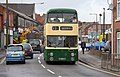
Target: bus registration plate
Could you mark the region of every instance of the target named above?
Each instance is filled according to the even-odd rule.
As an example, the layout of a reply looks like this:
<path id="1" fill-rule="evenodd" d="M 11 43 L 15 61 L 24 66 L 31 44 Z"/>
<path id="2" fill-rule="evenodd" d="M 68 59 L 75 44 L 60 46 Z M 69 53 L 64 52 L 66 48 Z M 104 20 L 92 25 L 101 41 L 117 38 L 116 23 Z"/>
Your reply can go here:
<path id="1" fill-rule="evenodd" d="M 57 58 L 60 60 L 66 60 L 66 58 Z"/>

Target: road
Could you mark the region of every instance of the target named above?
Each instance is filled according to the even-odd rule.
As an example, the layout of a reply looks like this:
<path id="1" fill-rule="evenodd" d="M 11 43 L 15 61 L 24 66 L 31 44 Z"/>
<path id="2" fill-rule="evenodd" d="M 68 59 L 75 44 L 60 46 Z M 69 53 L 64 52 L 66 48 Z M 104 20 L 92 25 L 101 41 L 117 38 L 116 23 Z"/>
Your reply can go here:
<path id="1" fill-rule="evenodd" d="M 4 63 L 0 65 L 0 77 L 117 77 L 112 75 L 106 73 L 97 71 L 89 68 L 85 66 L 79 62 L 78 62 L 74 65 L 72 65 L 64 63 L 60 64 L 62 63 L 58 64 L 46 64 L 44 61 L 42 54 L 34 54 L 34 58 L 32 59 L 28 59 L 26 60 L 26 64 L 22 64 L 14 63 L 7 65 L 6 65 L 4 61 Z"/>

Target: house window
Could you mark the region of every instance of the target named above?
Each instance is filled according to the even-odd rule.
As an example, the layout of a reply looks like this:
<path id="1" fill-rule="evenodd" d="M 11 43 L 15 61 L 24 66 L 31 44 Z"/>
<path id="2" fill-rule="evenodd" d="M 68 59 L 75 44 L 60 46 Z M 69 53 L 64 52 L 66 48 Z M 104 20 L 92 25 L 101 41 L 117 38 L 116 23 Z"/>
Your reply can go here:
<path id="1" fill-rule="evenodd" d="M 120 0 L 118 0 L 117 3 L 117 19 L 120 19 Z"/>
<path id="2" fill-rule="evenodd" d="M 120 54 L 120 46 L 119 48 L 120 44 L 120 32 L 117 32 L 117 54 Z M 120 55 L 116 56 L 120 59 Z"/>

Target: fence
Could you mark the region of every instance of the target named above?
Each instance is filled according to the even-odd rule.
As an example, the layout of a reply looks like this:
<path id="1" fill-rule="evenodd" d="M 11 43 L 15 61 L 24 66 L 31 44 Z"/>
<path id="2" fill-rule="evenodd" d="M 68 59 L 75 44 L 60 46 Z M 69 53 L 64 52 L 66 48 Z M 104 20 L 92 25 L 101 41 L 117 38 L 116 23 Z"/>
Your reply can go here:
<path id="1" fill-rule="evenodd" d="M 103 68 L 109 70 L 116 71 L 120 72 L 120 54 L 110 54 L 105 52 L 101 54 L 101 68 Z"/>

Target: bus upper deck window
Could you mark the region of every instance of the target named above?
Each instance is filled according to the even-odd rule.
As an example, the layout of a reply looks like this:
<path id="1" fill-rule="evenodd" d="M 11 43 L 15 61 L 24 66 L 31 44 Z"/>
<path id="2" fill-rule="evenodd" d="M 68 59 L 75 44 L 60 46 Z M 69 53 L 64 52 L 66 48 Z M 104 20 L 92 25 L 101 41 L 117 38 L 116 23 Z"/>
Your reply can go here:
<path id="1" fill-rule="evenodd" d="M 56 18 L 52 21 L 55 22 L 59 22 L 61 21 L 57 18 Z"/>
<path id="2" fill-rule="evenodd" d="M 48 22 L 52 22 L 52 21 L 49 17 Z"/>
<path id="3" fill-rule="evenodd" d="M 72 22 L 77 22 L 77 18 L 75 17 L 73 17 L 72 20 Z"/>

